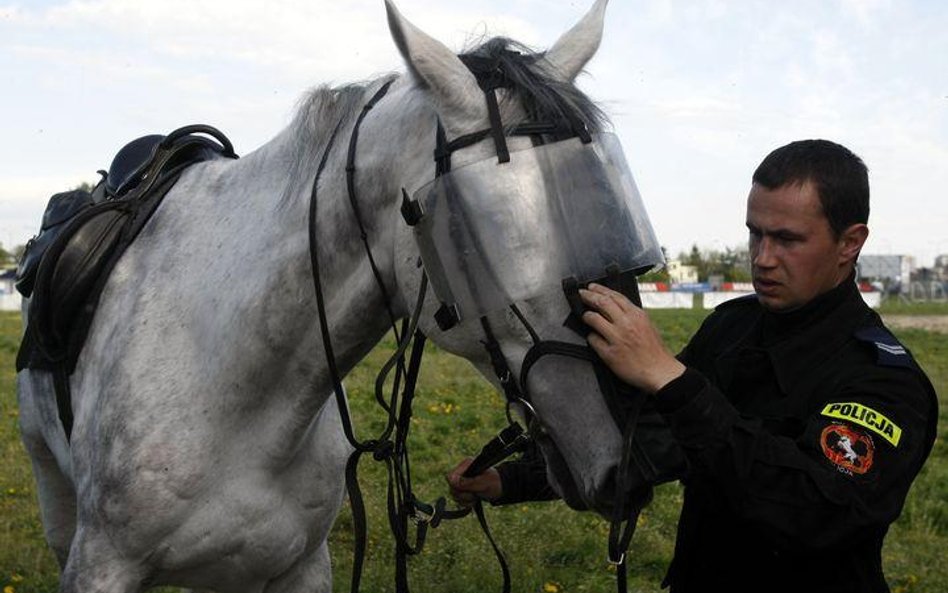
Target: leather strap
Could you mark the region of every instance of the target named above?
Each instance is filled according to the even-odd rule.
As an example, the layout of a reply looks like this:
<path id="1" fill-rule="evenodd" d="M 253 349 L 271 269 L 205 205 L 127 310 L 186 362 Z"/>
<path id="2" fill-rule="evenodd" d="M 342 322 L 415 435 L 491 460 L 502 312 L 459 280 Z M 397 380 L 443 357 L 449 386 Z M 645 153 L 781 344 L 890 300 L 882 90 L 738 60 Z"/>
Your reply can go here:
<path id="1" fill-rule="evenodd" d="M 318 189 L 319 181 L 342 123 L 338 122 L 328 141 L 318 165 L 311 192 L 309 212 L 309 246 L 320 329 L 329 370 L 345 436 L 354 450 L 346 464 L 346 484 L 353 516 L 354 544 L 353 572 L 350 591 L 357 593 L 360 587 L 366 546 L 367 530 L 365 509 L 358 481 L 358 465 L 364 453 L 371 453 L 374 460 L 385 463 L 388 475 L 387 502 L 389 522 L 395 541 L 395 577 L 397 593 L 408 593 L 407 557 L 419 553 L 423 547 L 430 526 L 435 527 L 445 520 L 458 519 L 470 514 L 470 509 L 455 511 L 448 510 L 446 500 L 442 497 L 432 506 L 417 500 L 413 493 L 409 470 L 407 439 L 409 433 L 413 399 L 426 337 L 417 328 L 427 288 L 427 277 L 423 274 L 415 308 L 399 333 L 390 304 L 390 300 L 371 251 L 355 191 L 355 159 L 359 126 L 368 112 L 384 95 L 391 83 L 385 83 L 363 108 L 355 123 L 349 145 L 346 170 L 349 199 L 374 276 L 382 291 L 398 344 L 396 351 L 381 369 L 376 381 L 376 398 L 389 416 L 383 433 L 374 439 L 359 441 L 355 436 L 333 350 L 320 276 L 317 239 Z M 479 519 L 501 562 L 505 578 L 505 592 L 509 592 L 509 572 L 482 515 Z M 394 367 L 396 371 L 391 400 L 387 403 L 383 393 L 387 378 Z M 404 358 L 409 344 L 413 347 L 407 369 L 404 365 Z M 411 519 L 416 525 L 414 540 L 410 542 L 409 523 Z M 400 391 L 399 384 L 403 375 L 404 386 Z"/>

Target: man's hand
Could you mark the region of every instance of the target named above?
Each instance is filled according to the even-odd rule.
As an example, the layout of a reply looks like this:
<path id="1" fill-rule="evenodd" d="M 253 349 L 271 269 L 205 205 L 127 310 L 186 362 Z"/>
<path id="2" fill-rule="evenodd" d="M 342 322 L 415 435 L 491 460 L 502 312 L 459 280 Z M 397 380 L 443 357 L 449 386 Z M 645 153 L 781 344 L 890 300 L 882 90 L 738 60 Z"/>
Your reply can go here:
<path id="1" fill-rule="evenodd" d="M 593 331 L 587 338 L 590 345 L 607 365 L 620 379 L 648 393 L 654 394 L 669 382 L 682 374 L 686 367 L 676 359 L 666 347 L 653 324 L 644 311 L 632 303 L 622 294 L 597 284 L 590 284 L 588 288 L 579 290 L 582 301 L 593 310 L 585 312 L 582 319 Z"/>
<path id="2" fill-rule="evenodd" d="M 496 469 L 490 468 L 484 472 L 471 478 L 461 476 L 474 459 L 469 456 L 459 463 L 446 477 L 452 498 L 460 505 L 466 507 L 472 506 L 479 499 L 491 501 L 500 497 L 502 493 L 502 485 L 499 473 Z"/>

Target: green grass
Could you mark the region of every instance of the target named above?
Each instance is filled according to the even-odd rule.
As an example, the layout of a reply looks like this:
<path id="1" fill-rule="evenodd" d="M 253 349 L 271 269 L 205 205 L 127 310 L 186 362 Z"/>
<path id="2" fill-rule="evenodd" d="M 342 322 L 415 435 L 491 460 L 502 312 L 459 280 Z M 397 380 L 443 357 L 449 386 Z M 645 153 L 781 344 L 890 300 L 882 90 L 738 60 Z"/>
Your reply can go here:
<path id="1" fill-rule="evenodd" d="M 486 509 L 495 535 L 510 560 L 515 591 L 550 591 L 573 592 L 614 590 L 614 576 L 605 559 L 606 523 L 592 514 L 573 512 L 560 503 L 538 503 Z M 503 423 L 503 400 L 466 363 L 431 346 L 423 363 L 410 442 L 413 454 L 414 486 L 419 497 L 430 502 L 446 493 L 442 475 L 462 457 L 474 453 Z M 928 464 L 912 489 L 902 517 L 893 525 L 884 550 L 885 571 L 895 592 L 940 593 L 948 590 L 948 563 L 943 561 L 948 544 L 948 447 L 944 435 L 948 422 L 948 336 L 917 330 L 896 332 L 928 372 L 942 398 L 939 438 Z M 18 437 L 13 364 L 19 336 L 19 320 L 13 313 L 0 315 L 0 587 L 11 586 L 15 593 L 49 593 L 57 590 L 57 565 L 43 542 L 30 466 Z M 410 578 L 414 592 L 475 592 L 499 590 L 501 579 L 494 557 L 473 516 L 430 531 L 426 549 L 410 563 Z M 630 552 L 630 591 L 656 591 L 672 554 L 681 490 L 676 484 L 659 487 L 653 504 L 645 511 Z M 367 458 L 359 471 L 369 513 L 369 546 L 362 590 L 371 593 L 393 590 L 392 547 L 384 506 L 385 475 L 381 465 Z M 375 435 L 383 425 L 372 392 L 375 375 L 393 344 L 385 339 L 346 381 L 360 439 Z M 351 515 L 345 507 L 331 534 L 336 592 L 348 591 L 352 552 Z M 700 310 L 658 310 L 651 313 L 673 351 L 680 348 L 708 313 Z"/>
<path id="2" fill-rule="evenodd" d="M 887 315 L 948 315 L 948 301 L 936 302 L 938 301 L 919 301 L 915 302 L 911 301 L 903 300 L 898 297 L 890 297 L 885 299 L 878 310 L 880 314 Z"/>

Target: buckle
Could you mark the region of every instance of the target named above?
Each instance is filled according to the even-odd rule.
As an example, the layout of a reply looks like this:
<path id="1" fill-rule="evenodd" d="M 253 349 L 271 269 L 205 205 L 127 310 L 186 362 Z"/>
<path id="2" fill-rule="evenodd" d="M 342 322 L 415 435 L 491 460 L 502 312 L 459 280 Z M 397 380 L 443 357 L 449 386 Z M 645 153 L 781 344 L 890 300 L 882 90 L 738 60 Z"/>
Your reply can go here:
<path id="1" fill-rule="evenodd" d="M 434 517 L 434 513 L 428 513 L 415 507 L 413 512 L 409 515 L 409 519 L 414 523 L 418 525 L 424 525 L 430 523 Z"/>
<path id="2" fill-rule="evenodd" d="M 533 406 L 523 398 L 518 398 L 513 401 L 508 400 L 505 407 L 505 413 L 509 424 L 514 424 L 516 423 L 511 410 L 513 404 L 517 404 L 521 406 L 525 409 L 525 419 L 526 429 L 525 434 L 528 436 L 534 436 L 538 434 L 542 431 L 538 419 L 537 414 Z"/>

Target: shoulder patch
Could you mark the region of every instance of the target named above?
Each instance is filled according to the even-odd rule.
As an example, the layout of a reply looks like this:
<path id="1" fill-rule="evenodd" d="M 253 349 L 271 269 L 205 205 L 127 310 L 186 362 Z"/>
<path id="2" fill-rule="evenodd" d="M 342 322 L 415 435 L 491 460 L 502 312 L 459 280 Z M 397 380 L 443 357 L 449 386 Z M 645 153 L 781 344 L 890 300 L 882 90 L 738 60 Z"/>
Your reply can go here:
<path id="1" fill-rule="evenodd" d="M 874 459 L 874 446 L 870 436 L 843 424 L 833 424 L 826 426 L 821 434 L 820 443 L 824 456 L 828 459 L 843 473 L 850 475 L 860 475 L 865 474 L 872 468 Z"/>
<path id="2" fill-rule="evenodd" d="M 864 405 L 853 402 L 828 403 L 821 411 L 821 415 L 850 422 L 868 429 L 876 433 L 896 448 L 899 444 L 903 430 L 883 414 Z"/>
<path id="3" fill-rule="evenodd" d="M 879 326 L 868 326 L 858 330 L 853 334 L 857 340 L 869 344 L 875 349 L 877 356 L 877 363 L 884 366 L 890 366 L 911 368 L 915 367 L 912 357 L 904 347 L 886 328 Z"/>

